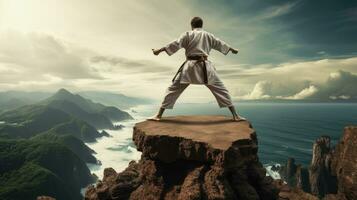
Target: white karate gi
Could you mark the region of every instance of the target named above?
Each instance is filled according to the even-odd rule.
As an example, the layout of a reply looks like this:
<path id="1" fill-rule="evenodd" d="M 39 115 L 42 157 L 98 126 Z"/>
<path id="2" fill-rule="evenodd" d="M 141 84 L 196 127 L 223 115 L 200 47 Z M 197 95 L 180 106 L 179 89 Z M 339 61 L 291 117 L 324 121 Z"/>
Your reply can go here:
<path id="1" fill-rule="evenodd" d="M 178 39 L 173 41 L 164 47 L 168 55 L 172 55 L 180 49 L 184 47 L 185 51 L 186 57 L 193 56 L 209 56 L 209 52 L 214 49 L 226 55 L 229 51 L 230 47 L 224 42 L 217 38 L 212 34 L 205 31 L 201 28 L 195 28 L 194 30 L 183 33 Z M 167 109 L 172 109 L 177 99 L 184 90 L 189 84 L 204 84 L 203 62 L 198 62 L 195 60 L 188 60 L 183 66 L 182 70 L 176 77 L 171 86 L 168 87 L 163 101 L 161 107 Z M 205 61 L 207 72 L 207 84 L 205 84 L 211 91 L 215 97 L 219 106 L 224 107 L 232 106 L 233 105 L 229 94 L 223 83 L 219 78 L 215 68 L 212 62 L 208 60 Z"/>

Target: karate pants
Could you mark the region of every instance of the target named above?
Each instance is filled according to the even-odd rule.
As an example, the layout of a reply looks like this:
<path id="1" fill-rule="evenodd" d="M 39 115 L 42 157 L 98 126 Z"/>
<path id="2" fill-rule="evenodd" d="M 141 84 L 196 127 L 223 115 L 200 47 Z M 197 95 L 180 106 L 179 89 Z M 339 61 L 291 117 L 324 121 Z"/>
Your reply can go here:
<path id="1" fill-rule="evenodd" d="M 188 83 L 180 83 L 180 79 L 177 79 L 167 88 L 164 99 L 162 103 L 161 107 L 167 109 L 172 109 L 176 101 L 181 94 L 189 85 Z M 216 81 L 212 84 L 208 85 L 206 85 L 210 90 L 213 94 L 216 99 L 218 104 L 220 108 L 233 106 L 233 104 L 230 96 L 228 91 L 224 85 L 222 81 L 217 78 L 216 77 Z"/>

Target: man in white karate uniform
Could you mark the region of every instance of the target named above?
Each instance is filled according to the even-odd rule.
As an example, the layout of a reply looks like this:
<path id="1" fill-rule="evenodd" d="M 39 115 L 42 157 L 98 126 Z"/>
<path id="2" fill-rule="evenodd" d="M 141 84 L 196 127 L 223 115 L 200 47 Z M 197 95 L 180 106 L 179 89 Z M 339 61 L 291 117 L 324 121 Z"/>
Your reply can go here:
<path id="1" fill-rule="evenodd" d="M 176 40 L 173 41 L 166 46 L 160 49 L 153 49 L 154 55 L 158 55 L 164 51 L 170 56 L 182 48 L 185 48 L 186 61 L 183 63 L 174 77 L 171 85 L 167 88 L 165 96 L 159 111 L 156 115 L 150 118 L 153 120 L 160 120 L 165 109 L 172 109 L 177 99 L 189 84 L 205 84 L 211 91 L 215 97 L 220 108 L 221 107 L 228 107 L 233 116 L 233 120 L 237 121 L 246 120 L 237 114 L 228 91 L 218 76 L 215 68 L 212 62 L 207 59 L 212 48 L 226 55 L 230 52 L 237 54 L 239 50 L 232 48 L 209 32 L 207 32 L 202 29 L 203 21 L 200 17 L 194 17 L 191 21 L 192 30 L 184 33 Z"/>

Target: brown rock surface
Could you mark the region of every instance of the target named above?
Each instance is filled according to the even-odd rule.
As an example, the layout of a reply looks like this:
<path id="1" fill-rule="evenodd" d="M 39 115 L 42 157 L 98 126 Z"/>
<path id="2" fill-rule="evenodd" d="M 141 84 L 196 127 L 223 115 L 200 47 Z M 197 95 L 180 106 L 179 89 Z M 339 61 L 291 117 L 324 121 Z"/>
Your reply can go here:
<path id="1" fill-rule="evenodd" d="M 226 150 L 231 147 L 233 143 L 238 141 L 241 142 L 245 141 L 248 142 L 256 138 L 252 138 L 255 134 L 255 132 L 247 121 L 238 122 L 234 122 L 229 118 L 225 116 L 201 116 L 185 116 L 165 117 L 160 122 L 150 121 L 144 121 L 136 124 L 134 128 L 134 140 L 136 143 L 141 142 L 135 140 L 137 134 L 144 133 L 146 137 L 158 137 L 163 136 L 178 137 L 197 142 L 201 142 L 210 145 L 213 149 Z"/>
<path id="2" fill-rule="evenodd" d="M 336 179 L 333 175 L 330 167 L 331 163 L 331 156 L 330 137 L 326 136 L 322 136 L 316 140 L 313 146 L 313 155 L 311 163 L 309 172 L 311 189 L 311 193 L 320 197 L 324 197 L 327 194 L 332 193 L 336 193 Z"/>
<path id="3" fill-rule="evenodd" d="M 138 150 L 143 152 L 140 162 L 131 162 L 123 172 L 117 173 L 111 169 L 106 170 L 104 179 L 95 186 L 87 188 L 85 199 L 89 200 L 106 199 L 178 199 L 182 200 L 191 199 L 210 199 L 271 200 L 276 199 L 278 191 L 274 185 L 272 179 L 265 176 L 265 170 L 258 160 L 257 151 L 257 137 L 249 122 L 232 122 L 229 117 L 219 116 L 179 116 L 175 117 L 168 117 L 159 122 L 153 121 L 146 121 L 135 124 L 133 138 Z"/>
<path id="4" fill-rule="evenodd" d="M 133 140 L 136 145 L 138 150 L 142 152 L 144 157 L 158 160 L 169 163 L 178 160 L 188 160 L 212 163 L 225 161 L 227 166 L 230 164 L 238 164 L 235 157 L 237 152 L 242 155 L 256 155 L 257 151 L 257 141 L 255 133 L 248 122 L 233 122 L 231 119 L 224 116 L 178 116 L 176 117 L 168 117 L 159 122 L 151 121 L 145 121 L 136 124 L 134 128 Z"/>
<path id="5" fill-rule="evenodd" d="M 300 189 L 296 187 L 294 187 L 292 188 L 281 180 L 274 180 L 274 186 L 275 184 L 279 191 L 278 198 L 278 200 L 319 200 L 319 198 L 309 193 L 307 193 Z"/>
<path id="6" fill-rule="evenodd" d="M 318 196 L 324 200 L 357 200 L 357 127 L 355 126 L 345 127 L 343 135 L 339 143 L 333 148 L 329 147 L 331 142 L 329 136 L 322 136 L 316 140 L 313 146 L 313 158 L 308 173 L 304 172 L 305 176 L 296 164 L 295 166 L 294 159 L 289 159 L 286 166 L 281 171 L 282 176 L 287 183 L 286 187 L 294 188 L 295 189 L 288 192 L 281 190 L 282 186 L 277 185 L 280 190 L 280 194 L 281 199 L 293 199 L 292 195 L 299 196 L 303 195 L 303 190 L 306 192 L 310 192 L 315 195 Z M 304 185 L 303 183 L 306 178 L 307 175 L 310 179 Z M 310 185 L 311 192 L 303 186 Z M 307 193 L 304 194 L 306 197 Z"/>
<path id="7" fill-rule="evenodd" d="M 343 136 L 339 143 L 336 146 L 335 151 L 332 156 L 331 170 L 337 177 L 338 187 L 338 195 L 345 195 L 346 199 L 351 200 L 357 200 L 357 126 L 345 127 Z"/>

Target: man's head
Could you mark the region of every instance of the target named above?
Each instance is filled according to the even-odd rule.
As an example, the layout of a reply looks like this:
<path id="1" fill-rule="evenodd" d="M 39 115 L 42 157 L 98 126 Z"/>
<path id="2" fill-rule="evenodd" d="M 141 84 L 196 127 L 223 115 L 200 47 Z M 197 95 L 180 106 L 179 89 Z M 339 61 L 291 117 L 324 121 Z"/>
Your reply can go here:
<path id="1" fill-rule="evenodd" d="M 191 24 L 192 29 L 198 28 L 202 28 L 203 24 L 203 20 L 199 17 L 194 17 L 193 19 L 192 17 Z"/>

